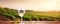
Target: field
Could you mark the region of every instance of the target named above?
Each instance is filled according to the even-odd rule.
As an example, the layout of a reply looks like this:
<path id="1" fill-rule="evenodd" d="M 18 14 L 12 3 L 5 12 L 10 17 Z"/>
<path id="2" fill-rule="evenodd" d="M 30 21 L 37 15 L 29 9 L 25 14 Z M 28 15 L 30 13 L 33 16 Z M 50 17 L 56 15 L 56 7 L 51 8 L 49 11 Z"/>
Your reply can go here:
<path id="1" fill-rule="evenodd" d="M 24 21 L 60 21 L 60 11 L 47 11 L 49 12 L 43 11 L 36 11 L 30 10 L 26 10 L 26 12 L 24 16 L 22 17 Z M 13 9 L 5 8 L 6 7 L 2 8 L 4 7 L 0 7 L 0 15 L 3 15 L 7 17 L 8 18 L 10 18 L 10 20 L 15 20 L 16 19 L 17 21 L 17 17 L 19 21 L 20 17 L 17 10 Z"/>
<path id="2" fill-rule="evenodd" d="M 23 19 L 23 21 L 60 21 L 60 11 L 47 11 L 49 12 L 43 11 L 36 11 L 30 10 L 26 10 L 26 12 L 24 16 L 22 17 Z M 4 7 L 0 7 L 0 15 L 2 15 L 2 16 L 7 18 L 11 21 L 15 21 L 15 23 L 16 23 L 20 22 L 21 18 L 19 15 L 17 10 L 13 9 L 5 8 L 6 7 L 2 8 Z"/>
<path id="3" fill-rule="evenodd" d="M 27 20 L 32 20 L 35 21 L 33 20 L 38 21 L 60 21 L 60 11 L 51 11 L 45 12 L 39 11 L 27 10 L 26 9 L 26 13 L 23 18 L 25 18 L 23 19 L 27 18 Z"/>

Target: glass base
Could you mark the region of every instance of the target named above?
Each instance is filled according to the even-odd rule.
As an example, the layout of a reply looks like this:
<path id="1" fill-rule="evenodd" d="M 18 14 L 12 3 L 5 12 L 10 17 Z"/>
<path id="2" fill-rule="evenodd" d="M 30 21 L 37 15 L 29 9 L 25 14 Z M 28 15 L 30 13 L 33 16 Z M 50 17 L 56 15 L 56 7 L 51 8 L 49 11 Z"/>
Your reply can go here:
<path id="1" fill-rule="evenodd" d="M 23 23 L 18 23 L 21 24 L 25 24 Z"/>
<path id="2" fill-rule="evenodd" d="M 24 24 L 22 20 L 19 24 Z"/>

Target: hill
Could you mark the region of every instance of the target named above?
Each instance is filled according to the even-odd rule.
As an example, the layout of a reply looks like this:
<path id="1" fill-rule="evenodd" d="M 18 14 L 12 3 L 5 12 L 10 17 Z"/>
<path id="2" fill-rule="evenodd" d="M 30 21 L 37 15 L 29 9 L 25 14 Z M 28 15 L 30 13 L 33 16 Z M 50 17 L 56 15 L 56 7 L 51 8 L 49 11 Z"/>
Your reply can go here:
<path id="1" fill-rule="evenodd" d="M 23 18 L 25 19 L 23 20 L 34 20 L 32 21 L 36 20 L 34 21 L 38 20 L 39 22 L 39 20 L 44 21 L 60 21 L 60 11 L 50 11 L 46 12 L 36 11 L 30 10 L 26 10 L 26 12 Z"/>
<path id="2" fill-rule="evenodd" d="M 26 10 L 26 12 L 24 16 L 22 17 L 24 21 L 60 21 L 60 11 L 50 11 L 46 12 L 36 11 L 30 10 Z M 2 15 L 8 18 L 9 18 L 9 19 L 14 21 L 16 19 L 17 20 L 18 19 L 19 21 L 20 17 L 17 10 L 13 9 L 6 8 L 4 7 L 5 8 L 0 7 L 0 15 Z"/>

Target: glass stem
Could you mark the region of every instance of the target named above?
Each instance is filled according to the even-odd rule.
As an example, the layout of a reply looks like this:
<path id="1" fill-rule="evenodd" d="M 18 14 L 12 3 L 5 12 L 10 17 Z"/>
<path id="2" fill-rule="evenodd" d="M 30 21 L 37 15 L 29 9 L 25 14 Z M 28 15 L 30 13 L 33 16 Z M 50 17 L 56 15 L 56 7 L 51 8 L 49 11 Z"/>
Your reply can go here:
<path id="1" fill-rule="evenodd" d="M 23 24 L 23 18 L 21 16 L 21 23 Z"/>

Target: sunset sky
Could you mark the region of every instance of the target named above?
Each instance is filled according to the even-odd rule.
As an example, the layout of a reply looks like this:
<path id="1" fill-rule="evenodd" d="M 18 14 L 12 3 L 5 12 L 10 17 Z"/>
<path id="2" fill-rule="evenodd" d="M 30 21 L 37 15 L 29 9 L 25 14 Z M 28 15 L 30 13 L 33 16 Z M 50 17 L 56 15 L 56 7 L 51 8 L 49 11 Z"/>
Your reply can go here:
<path id="1" fill-rule="evenodd" d="M 22 8 L 26 8 L 24 9 L 29 10 L 42 11 L 49 11 L 54 10 L 59 11 L 60 9 L 60 0 L 0 0 L 0 6 L 4 7 L 15 8 L 15 9 Z"/>

